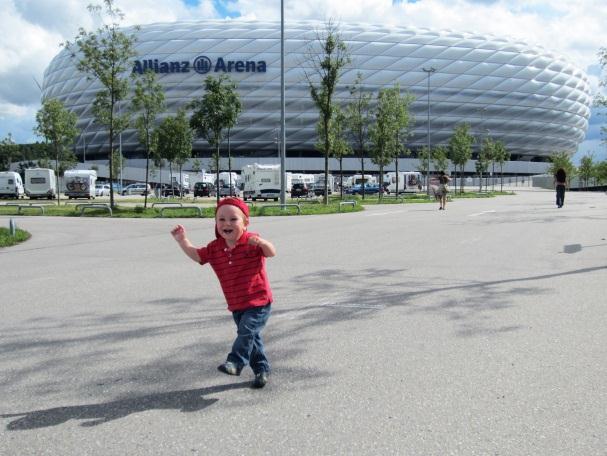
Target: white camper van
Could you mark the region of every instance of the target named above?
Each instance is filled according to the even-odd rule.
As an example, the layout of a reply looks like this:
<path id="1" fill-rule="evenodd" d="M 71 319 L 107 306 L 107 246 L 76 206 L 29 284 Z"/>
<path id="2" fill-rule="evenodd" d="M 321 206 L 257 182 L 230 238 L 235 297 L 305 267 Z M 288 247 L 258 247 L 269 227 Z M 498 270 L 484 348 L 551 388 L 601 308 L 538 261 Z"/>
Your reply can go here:
<path id="1" fill-rule="evenodd" d="M 24 188 L 22 180 L 20 174 L 16 172 L 6 171 L 8 172 L 0 172 L 0 198 L 22 198 L 24 194 Z"/>
<path id="2" fill-rule="evenodd" d="M 344 186 L 346 188 L 350 188 L 356 185 L 367 184 L 374 184 L 378 182 L 375 177 L 369 174 L 364 174 L 364 176 L 360 174 L 356 174 L 348 177 L 345 181 Z"/>
<path id="3" fill-rule="evenodd" d="M 57 189 L 57 183 L 54 170 L 45 168 L 30 168 L 25 170 L 25 194 L 31 199 L 43 198 L 52 199 L 56 197 Z"/>
<path id="4" fill-rule="evenodd" d="M 413 192 L 414 193 L 420 191 L 422 187 L 422 177 L 420 172 L 398 172 L 398 193 L 409 192 Z M 384 175 L 384 184 L 387 185 L 387 189 L 388 193 L 397 194 L 396 172 L 389 172 Z"/>
<path id="5" fill-rule="evenodd" d="M 272 199 L 277 202 L 280 197 L 281 183 L 281 165 L 263 165 L 255 163 L 251 165 L 245 165 L 242 169 L 241 177 L 244 184 L 243 196 L 244 200 L 251 199 L 254 201 L 261 199 L 265 200 Z M 291 173 L 286 173 L 285 191 L 290 191 L 291 187 Z"/>
<path id="6" fill-rule="evenodd" d="M 76 198 L 80 198 L 95 199 L 95 184 L 97 177 L 96 171 L 92 170 L 70 170 L 65 171 L 63 180 L 65 187 L 65 194 L 69 199 Z"/>

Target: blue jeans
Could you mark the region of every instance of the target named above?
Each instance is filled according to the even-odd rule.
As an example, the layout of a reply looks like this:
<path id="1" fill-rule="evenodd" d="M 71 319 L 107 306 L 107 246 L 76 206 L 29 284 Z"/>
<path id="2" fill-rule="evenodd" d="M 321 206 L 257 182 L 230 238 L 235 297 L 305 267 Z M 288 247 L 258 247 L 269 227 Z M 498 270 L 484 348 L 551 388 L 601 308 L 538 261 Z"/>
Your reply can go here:
<path id="1" fill-rule="evenodd" d="M 560 207 L 563 206 L 564 202 L 565 194 L 565 185 L 557 185 L 556 188 L 556 205 Z"/>
<path id="2" fill-rule="evenodd" d="M 265 353 L 263 341 L 261 337 L 261 331 L 265 326 L 271 312 L 271 303 L 261 307 L 256 307 L 242 311 L 237 311 L 233 312 L 233 318 L 237 326 L 237 336 L 233 344 L 232 349 L 227 358 L 227 361 L 234 363 L 239 369 L 249 364 L 255 374 L 262 372 L 270 372 L 270 366 Z"/>

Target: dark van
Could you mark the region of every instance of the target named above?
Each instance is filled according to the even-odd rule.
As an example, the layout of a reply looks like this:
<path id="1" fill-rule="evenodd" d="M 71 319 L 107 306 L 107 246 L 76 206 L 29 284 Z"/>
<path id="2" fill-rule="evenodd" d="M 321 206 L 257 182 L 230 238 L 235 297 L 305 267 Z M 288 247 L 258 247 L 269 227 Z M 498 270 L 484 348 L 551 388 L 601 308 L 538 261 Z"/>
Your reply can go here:
<path id="1" fill-rule="evenodd" d="M 197 182 L 194 186 L 194 197 L 202 196 L 200 197 L 211 196 L 216 196 L 215 186 L 211 183 L 207 182 Z"/>
<path id="2" fill-rule="evenodd" d="M 306 197 L 311 196 L 312 192 L 312 189 L 305 183 L 297 183 L 292 185 L 291 192 L 291 197 L 293 198 Z"/>

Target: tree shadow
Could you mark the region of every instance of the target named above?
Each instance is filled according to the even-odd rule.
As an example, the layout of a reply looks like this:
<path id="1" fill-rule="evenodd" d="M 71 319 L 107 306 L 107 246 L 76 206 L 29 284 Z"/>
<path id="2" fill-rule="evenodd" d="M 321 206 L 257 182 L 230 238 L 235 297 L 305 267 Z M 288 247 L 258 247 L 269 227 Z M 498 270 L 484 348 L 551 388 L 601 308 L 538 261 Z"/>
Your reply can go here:
<path id="1" fill-rule="evenodd" d="M 3 418 L 12 418 L 19 417 L 8 424 L 6 429 L 14 431 L 34 429 L 59 425 L 71 420 L 80 420 L 83 427 L 90 427 L 95 426 L 125 417 L 131 414 L 152 410 L 169 410 L 174 409 L 183 412 L 196 412 L 204 409 L 216 403 L 219 399 L 206 397 L 212 394 L 237 389 L 250 387 L 250 382 L 242 382 L 233 384 L 219 385 L 211 387 L 153 394 L 132 398 L 126 398 L 98 404 L 58 407 L 48 409 L 0 415 Z"/>

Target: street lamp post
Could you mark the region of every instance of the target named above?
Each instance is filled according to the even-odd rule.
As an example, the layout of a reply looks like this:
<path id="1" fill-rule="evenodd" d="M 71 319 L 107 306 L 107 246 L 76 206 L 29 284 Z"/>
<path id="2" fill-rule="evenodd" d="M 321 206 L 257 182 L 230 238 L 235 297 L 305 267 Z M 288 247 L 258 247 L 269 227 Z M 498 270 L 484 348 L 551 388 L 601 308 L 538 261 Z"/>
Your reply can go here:
<path id="1" fill-rule="evenodd" d="M 280 201 L 281 205 L 286 204 L 286 165 L 285 161 L 286 149 L 285 114 L 285 88 L 284 65 L 285 52 L 284 47 L 284 43 L 285 39 L 284 34 L 284 0 L 281 0 L 281 132 L 280 137 L 281 161 L 281 190 Z"/>
<path id="2" fill-rule="evenodd" d="M 427 194 L 430 195 L 429 178 L 430 174 L 431 152 L 430 127 L 430 75 L 437 70 L 433 67 L 425 68 L 424 66 L 423 71 L 428 74 L 427 81 L 427 137 L 428 157 L 428 161 L 426 185 Z"/>

